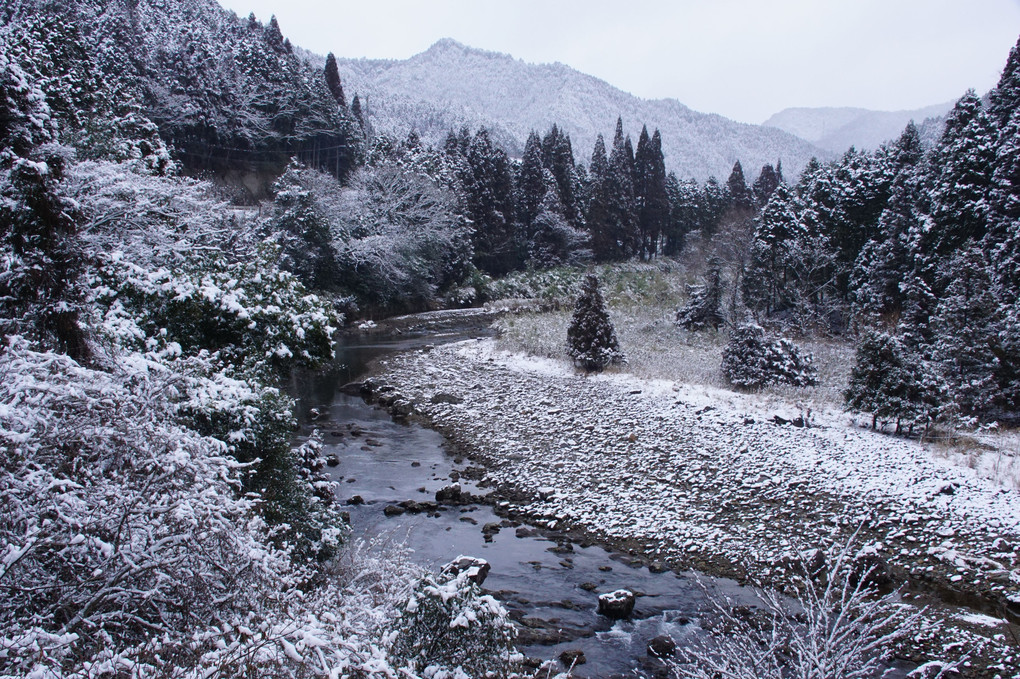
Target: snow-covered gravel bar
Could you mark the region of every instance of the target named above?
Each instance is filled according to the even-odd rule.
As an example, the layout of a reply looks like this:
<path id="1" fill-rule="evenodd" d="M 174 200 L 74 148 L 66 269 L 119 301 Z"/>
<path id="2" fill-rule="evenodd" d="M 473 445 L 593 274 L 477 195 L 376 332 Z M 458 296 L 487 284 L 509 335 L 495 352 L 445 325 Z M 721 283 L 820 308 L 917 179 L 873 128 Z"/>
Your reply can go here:
<path id="1" fill-rule="evenodd" d="M 455 444 L 477 455 L 492 483 L 531 498 L 525 509 L 533 519 L 579 527 L 607 539 L 626 542 L 670 566 L 769 582 L 781 581 L 798 553 L 831 545 L 859 531 L 858 539 L 887 564 L 900 581 L 909 576 L 913 592 L 959 593 L 996 618 L 1020 612 L 1020 495 L 936 455 L 925 445 L 853 426 L 848 418 L 828 416 L 806 428 L 776 424 L 771 408 L 753 396 L 636 377 L 620 372 L 586 376 L 566 361 L 498 352 L 495 341 L 485 338 L 402 354 L 380 364 L 377 380 L 394 387 L 422 419 L 447 434 Z"/>

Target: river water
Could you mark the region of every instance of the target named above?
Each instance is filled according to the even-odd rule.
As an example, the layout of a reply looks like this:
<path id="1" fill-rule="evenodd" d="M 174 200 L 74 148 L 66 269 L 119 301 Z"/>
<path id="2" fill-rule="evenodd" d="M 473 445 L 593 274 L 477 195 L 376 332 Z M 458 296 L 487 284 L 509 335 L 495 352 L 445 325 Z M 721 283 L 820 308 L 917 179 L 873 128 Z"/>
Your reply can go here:
<path id="1" fill-rule="evenodd" d="M 528 658 L 557 660 L 564 651 L 581 650 L 587 662 L 574 668 L 574 676 L 600 677 L 664 674 L 664 665 L 647 654 L 649 640 L 665 634 L 682 646 L 691 634 L 704 634 L 699 624 L 713 611 L 709 598 L 725 597 L 745 606 L 754 602 L 752 594 L 732 581 L 691 574 L 655 573 L 631 559 L 598 546 L 569 543 L 564 535 L 527 526 L 508 525 L 487 503 L 447 508 L 434 517 L 423 514 L 384 515 L 385 507 L 407 500 L 434 500 L 436 491 L 460 477 L 467 463 L 446 453 L 441 434 L 417 425 L 394 422 L 386 411 L 339 392 L 338 387 L 361 376 L 370 362 L 393 353 L 485 334 L 476 327 L 466 329 L 454 323 L 396 335 L 357 335 L 346 338 L 338 348 L 334 370 L 296 379 L 293 386 L 305 421 L 301 434 L 308 435 L 313 427 L 322 432 L 327 458 L 335 454 L 341 462 L 331 470 L 341 505 L 357 495 L 365 502 L 348 506 L 354 536 L 406 544 L 420 563 L 436 570 L 460 555 L 480 556 L 492 565 L 483 587 L 497 597 L 524 628 L 518 647 Z M 625 587 L 638 594 L 634 615 L 627 621 L 612 621 L 597 614 L 598 594 Z M 479 496 L 485 492 L 461 478 L 463 489 Z M 497 533 L 483 534 L 485 524 L 504 524 Z M 313 407 L 321 414 L 313 423 L 307 416 Z"/>

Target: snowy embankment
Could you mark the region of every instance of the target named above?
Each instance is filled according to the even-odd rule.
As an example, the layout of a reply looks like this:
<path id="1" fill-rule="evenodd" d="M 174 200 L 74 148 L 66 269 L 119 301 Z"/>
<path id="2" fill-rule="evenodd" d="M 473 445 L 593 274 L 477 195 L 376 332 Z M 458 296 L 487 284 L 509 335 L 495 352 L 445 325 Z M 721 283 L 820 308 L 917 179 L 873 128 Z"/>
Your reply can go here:
<path id="1" fill-rule="evenodd" d="M 979 595 L 988 610 L 1020 610 L 1020 495 L 980 477 L 975 471 L 938 458 L 925 445 L 849 426 L 846 419 L 826 416 L 807 429 L 775 423 L 772 410 L 753 397 L 723 390 L 638 378 L 623 373 L 583 376 L 566 361 L 499 352 L 493 340 L 478 340 L 405 354 L 385 362 L 380 377 L 413 403 L 416 413 L 483 458 L 491 481 L 533 497 L 526 510 L 532 517 L 567 522 L 612 539 L 626 540 L 675 568 L 695 567 L 709 572 L 778 580 L 800 552 L 844 540 L 859 530 L 858 539 L 899 575 L 930 583 L 921 587 Z"/>

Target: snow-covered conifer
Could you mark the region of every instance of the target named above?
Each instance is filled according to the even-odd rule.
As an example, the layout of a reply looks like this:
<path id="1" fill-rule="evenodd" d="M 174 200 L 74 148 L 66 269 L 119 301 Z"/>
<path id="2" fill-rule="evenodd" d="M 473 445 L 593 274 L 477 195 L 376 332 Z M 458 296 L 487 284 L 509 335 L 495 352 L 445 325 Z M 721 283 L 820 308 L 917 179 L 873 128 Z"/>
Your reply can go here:
<path id="1" fill-rule="evenodd" d="M 845 406 L 852 412 L 871 414 L 873 429 L 879 421 L 895 422 L 897 434 L 906 426 L 909 434 L 917 426 L 928 428 L 938 419 L 942 403 L 940 382 L 929 364 L 908 349 L 897 336 L 884 332 L 870 331 L 858 347 L 848 387 L 844 393 Z"/>
<path id="2" fill-rule="evenodd" d="M 597 276 L 589 273 L 584 280 L 567 333 L 567 352 L 570 357 L 588 371 L 600 371 L 610 364 L 623 362 L 625 357 L 619 346 L 616 333 L 601 293 Z"/>
<path id="3" fill-rule="evenodd" d="M 789 384 L 795 386 L 809 386 L 816 383 L 817 373 L 811 354 L 804 354 L 789 340 L 784 338 L 772 339 L 767 335 L 762 327 L 752 323 L 738 325 L 731 333 L 729 341 L 723 352 L 721 370 L 729 382 L 735 386 L 747 389 L 755 389 L 774 384 Z"/>
<path id="4" fill-rule="evenodd" d="M 688 303 L 677 311 L 675 321 L 677 325 L 687 330 L 694 331 L 710 328 L 714 330 L 719 328 L 724 322 L 721 306 L 722 293 L 721 272 L 721 263 L 718 258 L 714 258 L 709 261 L 705 285 L 688 286 Z"/>

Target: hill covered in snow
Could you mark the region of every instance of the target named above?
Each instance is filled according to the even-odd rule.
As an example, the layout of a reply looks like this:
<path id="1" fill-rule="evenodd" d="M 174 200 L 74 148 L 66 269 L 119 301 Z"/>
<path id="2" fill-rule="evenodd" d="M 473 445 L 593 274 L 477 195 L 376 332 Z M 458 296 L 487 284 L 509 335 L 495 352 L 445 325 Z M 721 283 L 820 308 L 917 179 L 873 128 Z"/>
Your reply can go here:
<path id="1" fill-rule="evenodd" d="M 738 123 L 721 116 L 694 111 L 674 99 L 646 100 L 633 96 L 603 81 L 562 64 L 530 64 L 507 55 L 472 48 L 446 38 L 407 60 L 337 59 L 347 94 L 359 93 L 376 131 L 402 135 L 413 129 L 431 143 L 441 143 L 451 129 L 485 127 L 512 155 L 520 155 L 529 131 L 546 132 L 554 123 L 570 135 L 577 160 L 589 160 L 597 133 L 611 139 L 618 115 L 635 140 L 642 124 L 661 130 L 666 166 L 681 176 L 705 180 L 712 174 L 724 180 L 737 159 L 754 175 L 761 166 L 781 160 L 789 175 L 794 177 L 812 156 L 828 157 L 820 148 L 779 129 Z"/>
<path id="2" fill-rule="evenodd" d="M 897 138 L 910 120 L 914 121 L 922 131 L 922 135 L 937 138 L 942 126 L 936 121 L 953 108 L 953 101 L 914 110 L 894 111 L 876 111 L 860 108 L 842 107 L 788 108 L 770 117 L 763 125 L 788 132 L 833 153 L 842 153 L 852 145 L 860 149 L 874 149 L 883 143 Z M 924 130 L 930 127 L 933 131 L 931 135 L 925 135 Z"/>

